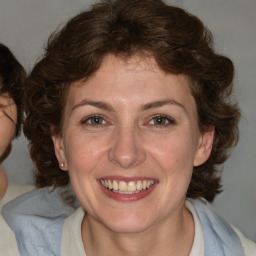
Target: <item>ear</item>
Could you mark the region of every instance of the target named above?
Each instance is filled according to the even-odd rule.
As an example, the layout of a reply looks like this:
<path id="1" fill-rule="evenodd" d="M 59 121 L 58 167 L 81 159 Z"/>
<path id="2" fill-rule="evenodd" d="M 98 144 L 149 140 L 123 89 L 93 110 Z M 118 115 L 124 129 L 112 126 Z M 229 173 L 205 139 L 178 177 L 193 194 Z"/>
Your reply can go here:
<path id="1" fill-rule="evenodd" d="M 207 161 L 211 153 L 213 144 L 215 131 L 214 127 L 210 127 L 210 129 L 199 136 L 199 139 L 198 146 L 194 161 L 194 167 L 199 166 Z"/>
<path id="2" fill-rule="evenodd" d="M 65 153 L 65 150 L 62 136 L 60 135 L 54 135 L 51 137 L 54 145 L 55 153 L 56 156 L 58 160 L 60 169 L 64 170 L 62 171 L 67 171 L 68 169 Z"/>

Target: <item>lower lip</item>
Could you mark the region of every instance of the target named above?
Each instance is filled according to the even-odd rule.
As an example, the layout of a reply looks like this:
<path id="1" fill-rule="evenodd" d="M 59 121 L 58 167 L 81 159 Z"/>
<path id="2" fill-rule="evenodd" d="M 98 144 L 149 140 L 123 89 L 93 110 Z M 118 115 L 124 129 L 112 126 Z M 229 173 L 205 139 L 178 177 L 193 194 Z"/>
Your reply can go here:
<path id="1" fill-rule="evenodd" d="M 103 191 L 108 197 L 117 201 L 123 202 L 127 202 L 136 201 L 140 200 L 148 196 L 152 193 L 155 188 L 157 184 L 156 182 L 152 187 L 151 187 L 148 189 L 142 191 L 138 193 L 130 194 L 122 194 L 116 193 L 106 188 L 99 182 L 100 185 Z"/>

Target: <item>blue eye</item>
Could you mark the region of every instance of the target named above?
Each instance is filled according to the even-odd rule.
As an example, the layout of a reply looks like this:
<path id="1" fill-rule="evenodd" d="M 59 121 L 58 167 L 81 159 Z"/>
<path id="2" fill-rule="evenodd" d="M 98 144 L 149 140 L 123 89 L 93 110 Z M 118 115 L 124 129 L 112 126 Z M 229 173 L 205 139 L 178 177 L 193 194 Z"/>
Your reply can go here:
<path id="1" fill-rule="evenodd" d="M 103 117 L 96 115 L 92 115 L 94 116 L 91 116 L 88 118 L 82 121 L 82 124 L 93 125 L 97 126 L 98 125 L 104 125 L 108 123 L 104 120 L 104 118 Z"/>
<path id="2" fill-rule="evenodd" d="M 175 121 L 169 117 L 168 117 L 164 115 L 158 115 L 156 116 L 150 120 L 149 124 L 152 125 L 161 127 L 159 126 L 167 126 L 175 123 Z"/>

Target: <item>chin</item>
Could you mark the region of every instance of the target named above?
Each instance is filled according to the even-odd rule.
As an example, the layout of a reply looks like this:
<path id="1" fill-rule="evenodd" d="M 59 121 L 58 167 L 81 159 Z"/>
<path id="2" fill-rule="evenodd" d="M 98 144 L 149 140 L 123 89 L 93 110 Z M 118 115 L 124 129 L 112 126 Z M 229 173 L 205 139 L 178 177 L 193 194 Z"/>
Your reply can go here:
<path id="1" fill-rule="evenodd" d="M 114 232 L 121 233 L 139 233 L 144 231 L 148 229 L 153 223 L 152 219 L 142 214 L 137 215 L 135 214 L 127 214 L 120 216 L 114 216 L 113 214 L 111 218 L 106 218 L 104 222 L 104 224 L 106 227 Z"/>

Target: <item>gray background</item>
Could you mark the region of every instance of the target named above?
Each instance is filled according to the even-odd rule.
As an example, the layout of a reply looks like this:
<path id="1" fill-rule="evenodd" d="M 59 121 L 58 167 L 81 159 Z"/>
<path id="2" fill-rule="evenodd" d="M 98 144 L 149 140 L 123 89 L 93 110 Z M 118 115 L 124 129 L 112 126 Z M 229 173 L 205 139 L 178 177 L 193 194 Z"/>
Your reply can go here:
<path id="1" fill-rule="evenodd" d="M 224 166 L 223 179 L 224 192 L 217 197 L 213 205 L 216 211 L 243 231 L 252 240 L 256 241 L 256 155 L 255 151 L 256 145 L 256 105 L 255 101 L 256 91 L 255 81 L 256 67 L 256 0 L 177 0 L 168 2 L 181 6 L 201 18 L 214 34 L 217 50 L 232 58 L 236 67 L 235 88 L 235 96 L 239 101 L 243 114 L 243 118 L 240 124 L 240 142 L 233 152 L 230 158 Z M 68 19 L 95 1 L 79 0 L 0 0 L 0 42 L 7 44 L 27 70 L 31 70 L 35 61 L 40 58 L 45 41 L 51 32 Z M 21 137 L 13 143 L 13 150 L 4 164 L 10 183 L 18 183 L 22 184 L 33 183 L 33 178 L 32 174 L 33 166 L 29 158 L 26 139 Z"/>

